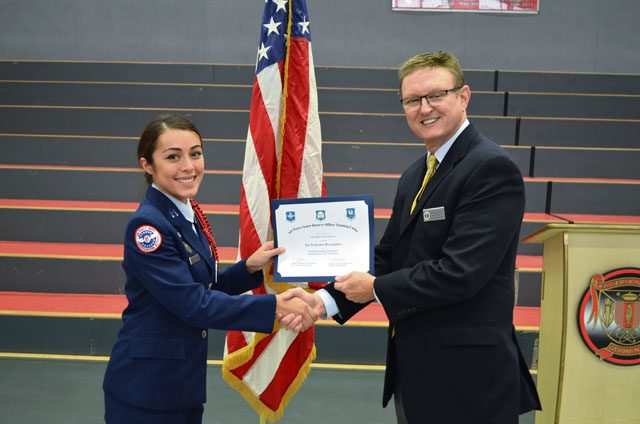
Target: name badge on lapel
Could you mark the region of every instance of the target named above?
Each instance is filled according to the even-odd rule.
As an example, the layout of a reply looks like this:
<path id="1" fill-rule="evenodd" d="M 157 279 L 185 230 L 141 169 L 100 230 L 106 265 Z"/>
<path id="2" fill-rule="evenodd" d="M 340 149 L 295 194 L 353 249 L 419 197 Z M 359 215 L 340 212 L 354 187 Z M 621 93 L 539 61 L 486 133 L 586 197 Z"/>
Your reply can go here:
<path id="1" fill-rule="evenodd" d="M 422 213 L 423 217 L 423 222 L 428 222 L 444 220 L 445 218 L 445 210 L 443 206 L 434 208 L 427 209 L 423 209 Z"/>

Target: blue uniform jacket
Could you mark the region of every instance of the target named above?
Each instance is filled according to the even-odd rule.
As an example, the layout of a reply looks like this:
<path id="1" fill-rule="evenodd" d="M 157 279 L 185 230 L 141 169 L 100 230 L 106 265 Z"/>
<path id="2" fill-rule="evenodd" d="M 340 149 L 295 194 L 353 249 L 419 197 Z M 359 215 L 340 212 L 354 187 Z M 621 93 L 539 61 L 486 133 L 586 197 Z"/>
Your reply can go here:
<path id="1" fill-rule="evenodd" d="M 215 277 L 216 265 L 208 245 L 202 243 L 189 222 L 185 219 L 166 196 L 155 188 L 149 187 L 144 200 L 127 225 L 125 236 L 123 265 L 126 275 L 125 289 L 128 305 L 122 314 L 123 326 L 119 333 L 108 364 L 103 385 L 105 392 L 130 405 L 161 410 L 176 410 L 189 408 L 203 404 L 206 399 L 207 329 L 240 330 L 268 333 L 273 329 L 276 302 L 274 295 L 248 296 L 235 296 L 257 287 L 262 281 L 261 274 L 250 275 L 243 260 Z"/>

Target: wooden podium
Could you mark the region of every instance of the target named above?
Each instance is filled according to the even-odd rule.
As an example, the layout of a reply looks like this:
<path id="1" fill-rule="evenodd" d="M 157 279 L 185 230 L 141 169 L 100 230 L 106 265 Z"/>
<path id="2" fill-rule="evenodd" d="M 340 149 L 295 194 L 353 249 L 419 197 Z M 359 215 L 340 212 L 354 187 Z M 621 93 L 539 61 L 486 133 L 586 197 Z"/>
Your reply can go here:
<path id="1" fill-rule="evenodd" d="M 541 309 L 537 385 L 544 411 L 536 411 L 535 424 L 640 423 L 640 364 L 635 365 L 632 353 L 640 351 L 640 283 L 640 279 L 634 279 L 633 268 L 640 269 L 640 225 L 550 224 L 525 238 L 524 243 L 544 243 L 544 256 L 541 293 Z M 584 330 L 597 328 L 601 333 L 598 341 L 610 344 L 613 350 L 623 355 L 619 365 L 605 360 L 583 340 Z M 631 270 L 631 279 L 616 280 L 609 284 L 600 277 L 593 278 L 617 269 Z M 619 348 L 609 340 L 604 340 L 611 329 L 616 329 L 613 338 L 624 335 L 623 346 Z M 609 350 L 601 350 L 600 354 L 607 357 Z M 585 315 L 593 319 L 587 324 L 584 319 Z M 593 293 L 589 303 L 585 300 L 589 293 Z"/>

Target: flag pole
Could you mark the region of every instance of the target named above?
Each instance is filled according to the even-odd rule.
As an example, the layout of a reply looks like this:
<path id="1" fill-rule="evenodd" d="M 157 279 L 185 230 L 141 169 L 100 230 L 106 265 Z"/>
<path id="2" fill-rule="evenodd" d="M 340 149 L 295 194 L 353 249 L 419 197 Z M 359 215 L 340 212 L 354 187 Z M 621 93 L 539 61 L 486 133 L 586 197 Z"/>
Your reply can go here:
<path id="1" fill-rule="evenodd" d="M 286 44 L 286 49 L 284 70 L 283 87 L 283 91 L 281 103 L 281 116 L 278 140 L 279 148 L 279 154 L 277 159 L 276 186 L 276 198 L 280 198 L 281 181 L 282 159 L 284 140 L 286 113 L 287 94 L 288 68 L 290 57 L 290 45 L 292 22 L 292 17 L 293 13 L 292 8 L 292 0 L 288 0 L 287 32 L 286 33 L 288 37 Z M 267 420 L 263 415 L 259 414 L 259 424 L 267 424 Z M 268 285 L 268 280 L 264 282 Z"/>
<path id="2" fill-rule="evenodd" d="M 276 198 L 280 200 L 281 183 L 282 161 L 285 131 L 286 113 L 286 108 L 288 93 L 289 65 L 290 60 L 291 38 L 292 23 L 293 19 L 292 0 L 288 0 L 288 9 L 286 37 L 287 37 L 285 44 L 286 48 L 284 70 L 283 87 L 280 110 L 281 111 L 279 132 L 278 139 L 279 152 L 277 160 L 276 183 Z"/>

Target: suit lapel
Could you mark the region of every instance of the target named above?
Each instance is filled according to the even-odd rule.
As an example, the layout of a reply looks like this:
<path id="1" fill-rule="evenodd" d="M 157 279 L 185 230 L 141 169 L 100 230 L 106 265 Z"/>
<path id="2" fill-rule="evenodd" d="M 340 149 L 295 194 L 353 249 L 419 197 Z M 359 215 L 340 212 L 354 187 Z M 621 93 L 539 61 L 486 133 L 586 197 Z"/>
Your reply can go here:
<path id="1" fill-rule="evenodd" d="M 427 155 L 425 154 L 421 159 L 422 166 L 417 168 L 413 171 L 413 175 L 407 175 L 407 181 L 406 185 L 410 186 L 405 199 L 401 216 L 401 227 L 404 228 L 408 223 L 411 218 L 411 206 L 414 198 L 419 190 L 426 171 L 426 159 Z"/>
<path id="2" fill-rule="evenodd" d="M 460 134 L 447 153 L 443 161 L 437 168 L 435 173 L 427 185 L 421 197 L 416 204 L 413 214 L 410 214 L 410 207 L 422 181 L 426 167 L 426 155 L 423 161 L 422 174 L 410 179 L 416 185 L 416 189 L 410 192 L 412 197 L 404 200 L 403 223 L 401 229 L 401 235 L 405 232 L 410 225 L 422 215 L 422 211 L 432 195 L 438 187 L 445 179 L 448 174 L 453 170 L 458 161 L 462 159 L 466 153 L 472 140 L 478 132 L 473 125 L 469 124 L 467 128 Z M 442 205 L 433 205 L 437 207 Z"/>
<path id="3" fill-rule="evenodd" d="M 425 205 L 439 184 L 452 169 L 452 161 L 448 160 L 449 156 L 447 155 L 444 160 L 442 164 L 437 167 L 436 171 L 426 186 L 425 190 L 420 198 L 416 204 L 413 216 L 414 214 L 416 216 L 421 215 L 423 206 Z"/>
<path id="4" fill-rule="evenodd" d="M 202 258 L 206 258 L 208 255 L 208 249 L 206 250 L 199 237 L 197 233 L 193 229 L 192 223 L 183 218 L 178 222 L 173 224 L 179 228 L 179 232 L 186 243 L 199 254 Z"/>
<path id="5" fill-rule="evenodd" d="M 190 257 L 195 256 L 196 253 L 207 263 L 211 270 L 215 267 L 208 243 L 206 246 L 200 241 L 198 234 L 193 230 L 192 223 L 184 218 L 184 217 L 171 201 L 161 192 L 149 186 L 147 193 L 147 198 L 157 207 L 176 230 L 180 236 Z"/>

